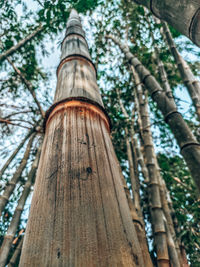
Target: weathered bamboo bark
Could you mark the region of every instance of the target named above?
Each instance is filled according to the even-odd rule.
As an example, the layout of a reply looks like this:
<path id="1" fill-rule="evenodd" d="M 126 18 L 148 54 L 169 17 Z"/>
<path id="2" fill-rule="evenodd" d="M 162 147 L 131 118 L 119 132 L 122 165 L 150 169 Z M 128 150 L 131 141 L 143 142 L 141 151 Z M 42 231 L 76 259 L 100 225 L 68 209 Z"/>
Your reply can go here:
<path id="1" fill-rule="evenodd" d="M 162 34 L 168 45 L 176 63 L 181 76 L 190 96 L 193 104 L 195 108 L 198 119 L 200 122 L 200 83 L 194 76 L 189 66 L 185 60 L 182 57 L 178 51 L 175 44 L 170 31 L 167 25 L 167 23 L 163 23 L 163 31 L 161 31 Z"/>
<path id="2" fill-rule="evenodd" d="M 185 35 L 193 41 L 196 45 L 200 46 L 200 30 L 199 32 L 200 24 L 200 4 L 199 0 L 161 0 L 163 1 L 157 0 L 133 0 L 137 3 L 143 5 L 149 9 L 155 16 L 168 22 L 172 26 L 180 32 L 180 33 Z"/>
<path id="3" fill-rule="evenodd" d="M 16 267 L 17 265 L 17 263 L 19 259 L 21 253 L 23 242 L 24 236 L 22 236 L 19 242 L 19 243 L 16 248 L 12 256 L 8 265 L 8 267 Z"/>
<path id="4" fill-rule="evenodd" d="M 28 196 L 31 190 L 31 186 L 33 185 L 37 168 L 41 150 L 41 148 L 38 148 L 38 153 L 37 151 L 36 157 L 33 163 L 30 171 L 28 175 L 28 178 L 24 186 L 24 188 L 13 216 L 2 244 L 1 246 L 0 253 L 0 266 L 6 266 L 7 260 L 9 255 L 13 240 L 17 230 L 22 212 L 23 212 L 24 206 Z"/>
<path id="5" fill-rule="evenodd" d="M 37 27 L 35 31 L 26 37 L 22 40 L 17 43 L 17 44 L 13 46 L 9 49 L 1 54 L 0 57 L 0 62 L 4 60 L 9 56 L 15 52 L 25 44 L 32 39 L 44 29 L 44 26 L 41 25 Z"/>
<path id="6" fill-rule="evenodd" d="M 33 132 L 33 129 L 31 129 L 19 145 L 8 159 L 2 168 L 1 167 L 0 174 L 0 178 L 1 178 L 5 171 L 8 167 L 9 165 L 12 161 L 23 146 L 26 141 L 30 136 Z"/>
<path id="7" fill-rule="evenodd" d="M 67 25 L 66 36 L 62 44 L 62 51 L 61 62 L 57 71 L 58 79 L 54 103 L 47 114 L 45 136 L 36 181 L 31 207 L 20 263 L 20 267 L 27 266 L 60 266 L 79 266 L 83 267 L 104 266 L 144 266 L 142 253 L 131 217 L 128 205 L 121 181 L 121 171 L 109 135 L 109 121 L 104 109 L 99 91 L 96 82 L 96 71 L 90 58 L 87 45 L 77 12 L 72 9 Z"/>
<path id="8" fill-rule="evenodd" d="M 181 150 L 181 154 L 182 154 L 185 160 L 193 178 L 200 193 L 199 171 L 200 161 L 200 145 L 197 141 L 181 115 L 178 111 L 175 103 L 173 97 L 166 95 L 166 94 L 157 81 L 151 74 L 134 55 L 130 53 L 129 49 L 113 36 L 110 35 L 106 37 L 112 39 L 115 43 L 119 45 L 122 51 L 124 52 L 126 57 L 129 61 L 135 68 L 141 80 L 145 86 L 148 90 L 152 98 L 157 104 L 158 109 L 161 111 L 166 121 L 170 127 L 174 135 Z"/>
<path id="9" fill-rule="evenodd" d="M 146 165 L 148 170 L 149 181 L 148 186 L 148 195 L 150 204 L 152 223 L 154 234 L 154 238 L 156 249 L 157 256 L 158 266 L 170 266 L 169 259 L 167 242 L 167 238 L 163 216 L 162 204 L 161 203 L 159 187 L 156 160 L 153 143 L 150 127 L 150 121 L 148 113 L 147 95 L 145 100 L 143 94 L 141 83 L 137 74 L 133 66 L 132 69 L 136 85 L 137 97 L 139 104 L 140 113 L 142 125 L 142 134 L 144 145 L 144 149 L 146 161 Z"/>
<path id="10" fill-rule="evenodd" d="M 5 188 L 4 192 L 3 193 L 0 197 L 0 216 L 4 209 L 10 197 L 14 190 L 16 185 L 19 180 L 24 169 L 28 160 L 32 144 L 36 134 L 34 133 L 33 133 L 30 138 L 28 143 L 23 157 L 19 166 L 14 174 L 12 178 L 8 183 Z"/>

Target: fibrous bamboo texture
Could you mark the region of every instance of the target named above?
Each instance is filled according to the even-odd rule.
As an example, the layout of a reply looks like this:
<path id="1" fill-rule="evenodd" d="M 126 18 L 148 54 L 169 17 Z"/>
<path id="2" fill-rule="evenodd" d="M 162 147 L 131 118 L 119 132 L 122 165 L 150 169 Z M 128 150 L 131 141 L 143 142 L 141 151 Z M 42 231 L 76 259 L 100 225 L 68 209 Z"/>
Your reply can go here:
<path id="1" fill-rule="evenodd" d="M 47 113 L 46 130 L 31 208 L 23 246 L 20 267 L 31 266 L 52 267 L 56 266 L 81 267 L 108 266 L 112 267 L 119 266 L 144 266 L 142 254 L 130 213 L 128 205 L 121 181 L 121 171 L 109 136 L 109 121 L 104 111 L 99 91 L 96 85 L 95 69 L 90 59 L 86 54 L 82 54 L 83 49 L 79 49 L 78 55 L 73 53 L 82 44 L 84 35 L 77 12 L 72 10 L 67 26 L 67 35 L 63 43 L 63 49 L 67 50 L 64 43 L 70 39 L 71 46 L 75 48 L 63 56 L 58 69 L 58 81 L 54 104 Z M 75 34 L 73 42 L 71 40 Z"/>

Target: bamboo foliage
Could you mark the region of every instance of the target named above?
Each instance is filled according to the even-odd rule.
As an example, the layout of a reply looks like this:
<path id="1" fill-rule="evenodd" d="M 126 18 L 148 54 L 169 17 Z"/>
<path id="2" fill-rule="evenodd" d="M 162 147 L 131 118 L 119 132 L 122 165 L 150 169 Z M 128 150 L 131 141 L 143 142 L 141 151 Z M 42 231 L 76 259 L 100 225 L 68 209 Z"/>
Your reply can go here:
<path id="1" fill-rule="evenodd" d="M 9 56 L 14 53 L 25 44 L 32 39 L 44 29 L 44 26 L 40 25 L 31 33 L 31 34 L 27 36 L 23 39 L 19 41 L 16 45 L 14 45 L 9 49 L 1 54 L 0 57 L 0 62 L 4 60 Z"/>
<path id="2" fill-rule="evenodd" d="M 124 45 L 116 38 L 114 36 L 108 35 L 106 38 L 112 39 L 116 44 L 118 44 L 121 49 L 124 53 L 127 59 L 135 68 L 141 80 L 144 84 L 152 98 L 156 103 L 158 108 L 162 113 L 166 121 L 170 127 L 175 137 L 180 148 L 182 154 L 185 160 L 193 178 L 197 186 L 199 193 L 200 191 L 199 175 L 200 157 L 200 146 L 193 134 L 186 123 L 181 115 L 177 110 L 176 105 L 172 96 L 168 96 L 161 87 L 155 78 L 142 64 L 134 55 L 130 53 L 129 49 Z"/>

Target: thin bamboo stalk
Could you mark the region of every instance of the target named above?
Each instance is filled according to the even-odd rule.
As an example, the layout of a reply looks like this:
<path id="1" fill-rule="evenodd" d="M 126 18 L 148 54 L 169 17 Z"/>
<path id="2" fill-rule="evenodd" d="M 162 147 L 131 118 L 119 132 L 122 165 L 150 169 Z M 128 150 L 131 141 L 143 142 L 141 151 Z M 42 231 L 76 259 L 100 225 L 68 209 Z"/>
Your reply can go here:
<path id="1" fill-rule="evenodd" d="M 25 152 L 19 166 L 11 179 L 6 186 L 4 191 L 2 195 L 0 197 L 0 216 L 4 209 L 16 185 L 19 180 L 24 169 L 28 160 L 32 145 L 33 141 L 35 137 L 36 133 L 33 133 L 30 138 L 27 145 Z"/>
<path id="2" fill-rule="evenodd" d="M 167 23 L 162 23 L 163 27 L 161 31 L 161 33 L 166 41 L 173 56 L 176 63 L 182 79 L 186 87 L 191 98 L 193 104 L 195 108 L 198 119 L 200 122 L 200 83 L 194 76 L 192 72 L 192 71 L 187 63 L 180 54 L 173 39 Z"/>
<path id="3" fill-rule="evenodd" d="M 3 241 L 0 251 L 0 266 L 5 266 L 7 262 L 10 251 L 14 237 L 15 236 L 22 212 L 23 212 L 24 206 L 31 190 L 31 187 L 34 183 L 35 176 L 37 168 L 41 150 L 41 145 L 38 149 L 35 159 L 33 163 L 30 171 L 28 175 L 28 178 L 24 186 L 24 188 L 13 216 Z"/>
<path id="4" fill-rule="evenodd" d="M 22 236 L 19 242 L 19 243 L 16 248 L 12 256 L 8 265 L 8 267 L 16 267 L 18 260 L 19 260 L 22 248 L 24 236 Z"/>
<path id="5" fill-rule="evenodd" d="M 175 103 L 173 97 L 166 95 L 166 94 L 157 81 L 151 74 L 134 55 L 130 53 L 129 49 L 124 45 L 116 38 L 110 35 L 106 37 L 111 39 L 117 44 L 118 44 L 122 51 L 124 52 L 127 59 L 135 68 L 142 81 L 149 92 L 152 98 L 157 104 L 158 109 L 161 111 L 166 121 L 170 127 L 175 137 L 180 148 L 182 154 L 185 160 L 193 178 L 196 184 L 198 191 L 200 192 L 199 172 L 200 160 L 200 145 L 193 134 L 181 115 L 178 111 Z"/>
<path id="6" fill-rule="evenodd" d="M 20 144 L 19 145 L 11 155 L 6 162 L 2 168 L 1 167 L 0 174 L 0 178 L 1 178 L 5 171 L 8 167 L 9 165 L 12 161 L 23 146 L 26 141 L 30 136 L 33 133 L 34 129 L 32 128 L 27 134 Z"/>

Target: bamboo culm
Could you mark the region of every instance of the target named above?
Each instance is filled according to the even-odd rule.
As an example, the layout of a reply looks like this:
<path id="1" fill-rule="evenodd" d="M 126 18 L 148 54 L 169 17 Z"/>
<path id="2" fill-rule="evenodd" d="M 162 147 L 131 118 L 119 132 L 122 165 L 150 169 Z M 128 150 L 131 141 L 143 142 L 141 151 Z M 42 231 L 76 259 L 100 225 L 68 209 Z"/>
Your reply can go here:
<path id="1" fill-rule="evenodd" d="M 29 194 L 31 190 L 31 186 L 33 185 L 37 168 L 41 150 L 41 147 L 39 147 L 35 159 L 33 163 L 30 171 L 28 175 L 28 178 L 24 186 L 24 188 L 13 216 L 2 244 L 1 246 L 0 253 L 0 266 L 5 266 L 7 262 L 8 256 L 9 255 L 12 244 L 13 239 L 16 233 L 18 225 L 19 225 L 20 218 L 24 208 L 25 203 Z"/>
<path id="2" fill-rule="evenodd" d="M 189 169 L 198 189 L 200 194 L 199 170 L 200 162 L 200 144 L 199 144 L 191 131 L 181 115 L 178 111 L 175 103 L 173 97 L 167 96 L 163 89 L 162 89 L 160 85 L 155 78 L 142 64 L 132 53 L 130 53 L 129 49 L 113 36 L 109 35 L 107 38 L 111 39 L 117 44 L 118 44 L 121 49 L 124 53 L 127 59 L 135 68 L 141 80 L 144 84 L 152 98 L 157 104 L 158 109 L 162 112 L 165 120 L 170 127 L 173 133 L 180 148 L 182 154 L 186 162 Z"/>
<path id="3" fill-rule="evenodd" d="M 199 0 L 161 0 L 163 1 L 157 0 L 135 0 L 133 1 L 146 7 L 157 17 L 167 22 L 182 34 L 183 34 L 192 40 L 196 45 L 200 47 L 200 33 L 199 29 L 200 25 L 200 4 Z"/>
<path id="4" fill-rule="evenodd" d="M 6 186 L 4 191 L 2 195 L 0 197 L 0 215 L 1 215 L 11 195 L 12 194 L 15 187 L 20 178 L 23 171 L 27 163 L 31 149 L 32 145 L 34 139 L 36 134 L 34 133 L 33 133 L 30 138 L 27 145 L 24 155 L 21 161 L 19 166 L 15 172 L 13 176 Z"/>
<path id="5" fill-rule="evenodd" d="M 23 243 L 24 236 L 22 236 L 19 242 L 19 243 L 16 248 L 12 256 L 8 265 L 8 267 L 13 267 L 17 266 L 17 261 L 18 261 L 20 256 Z"/>
<path id="6" fill-rule="evenodd" d="M 164 224 L 162 206 L 161 202 L 159 189 L 158 176 L 156 166 L 155 154 L 154 150 L 152 137 L 150 127 L 150 123 L 148 111 L 147 95 L 144 100 L 143 91 L 140 80 L 134 68 L 132 68 L 133 74 L 135 81 L 136 85 L 137 97 L 139 104 L 139 110 L 141 118 L 142 126 L 142 134 L 144 145 L 144 151 L 146 160 L 146 164 L 148 171 L 149 180 L 148 187 L 148 196 L 150 203 L 151 216 L 152 220 L 151 220 L 153 228 L 154 234 L 154 238 L 156 249 L 158 266 L 170 266 L 169 261 L 168 249 L 167 244 L 167 237 Z"/>

